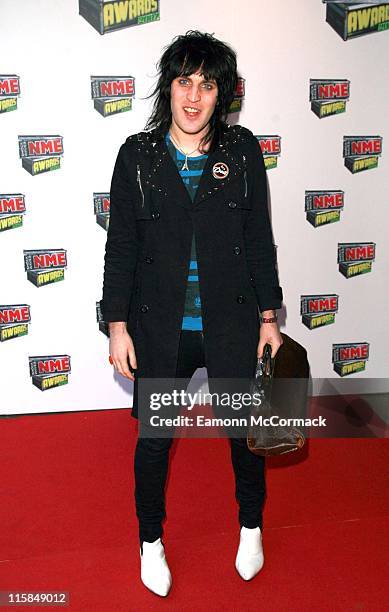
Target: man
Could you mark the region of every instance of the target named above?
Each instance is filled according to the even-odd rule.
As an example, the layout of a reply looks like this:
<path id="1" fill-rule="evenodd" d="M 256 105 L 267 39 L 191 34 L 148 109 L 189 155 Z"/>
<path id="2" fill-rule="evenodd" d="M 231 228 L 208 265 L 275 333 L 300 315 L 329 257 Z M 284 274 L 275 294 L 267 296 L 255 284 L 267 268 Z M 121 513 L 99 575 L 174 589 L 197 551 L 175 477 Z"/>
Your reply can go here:
<path id="1" fill-rule="evenodd" d="M 134 382 L 133 417 L 139 417 L 139 378 L 182 378 L 188 381 L 198 367 L 206 366 L 210 383 L 223 378 L 251 378 L 266 343 L 271 345 L 273 358 L 282 343 L 275 312 L 282 305 L 282 291 L 278 281 L 274 248 L 267 206 L 266 172 L 260 147 L 252 132 L 240 126 L 230 127 L 225 122 L 237 84 L 236 55 L 231 48 L 211 35 L 189 30 L 185 36 L 176 37 L 160 58 L 153 111 L 144 131 L 129 137 L 119 150 L 111 184 L 111 214 L 106 246 L 102 310 L 110 332 L 110 360 L 118 372 Z M 138 515 L 142 582 L 153 592 L 163 596 L 169 592 L 172 580 L 162 541 L 162 520 L 166 517 L 164 490 L 172 437 L 158 438 L 151 435 L 138 438 L 134 457 L 136 510 Z M 240 540 L 235 565 L 242 578 L 248 580 L 258 573 L 263 563 L 262 536 L 262 508 L 265 494 L 264 459 L 248 451 L 245 438 L 229 438 L 239 506 Z"/>

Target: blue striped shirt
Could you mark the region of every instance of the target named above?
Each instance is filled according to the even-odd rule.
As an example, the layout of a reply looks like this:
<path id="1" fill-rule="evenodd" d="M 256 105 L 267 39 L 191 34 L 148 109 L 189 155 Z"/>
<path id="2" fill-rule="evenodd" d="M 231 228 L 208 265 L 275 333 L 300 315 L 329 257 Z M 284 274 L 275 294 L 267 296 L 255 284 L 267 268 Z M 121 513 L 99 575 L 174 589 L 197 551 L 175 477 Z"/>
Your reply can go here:
<path id="1" fill-rule="evenodd" d="M 203 329 L 202 323 L 200 294 L 199 289 L 197 259 L 196 252 L 195 237 L 193 233 L 192 239 L 190 263 L 186 291 L 184 313 L 182 323 L 182 329 L 199 331 Z M 188 192 L 192 200 L 194 200 L 203 170 L 208 156 L 204 155 L 193 157 L 188 157 L 188 170 L 182 168 L 185 162 L 185 156 L 175 147 L 170 138 L 169 132 L 165 138 L 168 149 L 177 166 L 179 173 Z"/>

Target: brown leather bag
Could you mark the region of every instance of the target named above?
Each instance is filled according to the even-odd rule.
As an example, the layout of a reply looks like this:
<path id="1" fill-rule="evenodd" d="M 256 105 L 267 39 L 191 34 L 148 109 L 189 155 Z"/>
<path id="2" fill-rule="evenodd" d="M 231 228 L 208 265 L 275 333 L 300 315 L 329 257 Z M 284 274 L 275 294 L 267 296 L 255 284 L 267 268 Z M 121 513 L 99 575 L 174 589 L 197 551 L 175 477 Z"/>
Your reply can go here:
<path id="1" fill-rule="evenodd" d="M 251 394 L 257 393 L 260 398 L 260 403 L 253 402 L 250 412 L 250 421 L 247 434 L 247 446 L 255 454 L 265 456 L 282 454 L 300 449 L 304 445 L 305 439 L 303 433 L 294 426 L 277 424 L 263 425 L 253 422 L 253 418 L 258 419 L 258 417 L 269 418 L 273 416 L 285 417 L 304 418 L 306 414 L 308 393 L 309 367 L 306 348 L 281 331 L 283 342 L 274 359 L 271 358 L 271 346 L 266 343 L 262 359 L 258 359 L 255 375 L 251 388 Z"/>

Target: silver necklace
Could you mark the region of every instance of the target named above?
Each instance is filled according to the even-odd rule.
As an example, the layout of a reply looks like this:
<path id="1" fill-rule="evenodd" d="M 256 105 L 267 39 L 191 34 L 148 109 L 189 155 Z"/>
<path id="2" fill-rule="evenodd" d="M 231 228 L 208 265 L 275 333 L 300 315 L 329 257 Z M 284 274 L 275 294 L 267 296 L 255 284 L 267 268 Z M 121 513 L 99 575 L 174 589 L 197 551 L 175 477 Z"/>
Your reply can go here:
<path id="1" fill-rule="evenodd" d="M 172 135 L 170 131 L 169 133 L 170 137 L 175 145 L 179 150 L 185 157 L 185 161 L 183 165 L 182 170 L 188 170 L 189 172 L 188 163 L 188 156 L 192 155 L 192 153 L 196 152 L 198 149 L 198 147 L 192 151 L 187 153 L 184 151 L 182 149 Z"/>

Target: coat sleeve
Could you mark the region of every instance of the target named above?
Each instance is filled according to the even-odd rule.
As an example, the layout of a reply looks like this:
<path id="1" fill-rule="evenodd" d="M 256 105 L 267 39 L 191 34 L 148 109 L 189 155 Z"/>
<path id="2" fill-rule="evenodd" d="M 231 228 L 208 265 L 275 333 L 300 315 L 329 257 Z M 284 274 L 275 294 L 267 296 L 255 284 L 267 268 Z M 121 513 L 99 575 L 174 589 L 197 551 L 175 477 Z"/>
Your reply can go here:
<path id="1" fill-rule="evenodd" d="M 135 217 L 133 204 L 134 196 L 134 184 L 131 180 L 130 171 L 130 155 L 128 145 L 123 144 L 118 153 L 112 177 L 110 192 L 110 218 L 105 249 L 103 288 L 103 298 L 100 303 L 104 322 L 127 321 L 134 280 L 138 249 Z"/>
<path id="2" fill-rule="evenodd" d="M 253 279 L 254 287 L 260 311 L 281 308 L 283 297 L 282 289 L 279 284 L 277 265 L 271 226 L 268 209 L 266 171 L 260 144 L 251 132 L 247 142 L 248 158 L 247 166 L 248 178 L 248 197 L 252 199 L 252 206 L 245 223 L 245 243 L 247 260 L 250 272 Z"/>

